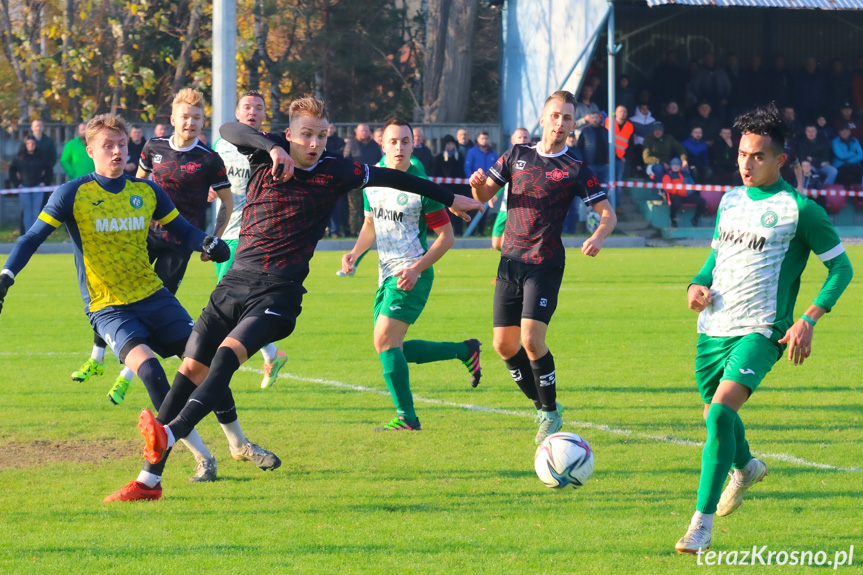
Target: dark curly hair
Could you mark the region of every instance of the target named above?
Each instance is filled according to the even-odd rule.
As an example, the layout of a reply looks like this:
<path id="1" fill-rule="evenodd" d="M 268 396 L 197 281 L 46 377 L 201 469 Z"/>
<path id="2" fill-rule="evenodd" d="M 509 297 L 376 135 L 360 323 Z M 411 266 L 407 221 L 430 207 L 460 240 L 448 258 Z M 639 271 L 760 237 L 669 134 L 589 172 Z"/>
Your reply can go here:
<path id="1" fill-rule="evenodd" d="M 734 126 L 741 134 L 751 133 L 757 135 L 770 137 L 775 152 L 781 153 L 791 132 L 789 126 L 781 116 L 775 104 L 772 102 L 765 106 L 761 106 L 736 118 Z"/>

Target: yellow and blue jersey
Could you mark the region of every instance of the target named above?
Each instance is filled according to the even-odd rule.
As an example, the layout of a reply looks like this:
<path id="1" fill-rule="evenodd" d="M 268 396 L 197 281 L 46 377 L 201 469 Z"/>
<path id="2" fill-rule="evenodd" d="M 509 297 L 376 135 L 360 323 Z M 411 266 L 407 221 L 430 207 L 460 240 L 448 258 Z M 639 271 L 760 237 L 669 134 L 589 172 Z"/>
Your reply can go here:
<path id="1" fill-rule="evenodd" d="M 125 175 L 115 180 L 94 174 L 86 175 L 62 185 L 54 191 L 34 226 L 20 240 L 4 267 L 15 273 L 25 266 L 35 249 L 55 229 L 65 222 L 73 244 L 80 291 L 88 312 L 94 312 L 109 306 L 124 305 L 139 301 L 153 294 L 163 286 L 150 264 L 146 245 L 150 220 L 169 226 L 178 235 L 187 239 L 190 248 L 199 250 L 205 235 L 181 217 L 167 194 L 155 183 Z"/>

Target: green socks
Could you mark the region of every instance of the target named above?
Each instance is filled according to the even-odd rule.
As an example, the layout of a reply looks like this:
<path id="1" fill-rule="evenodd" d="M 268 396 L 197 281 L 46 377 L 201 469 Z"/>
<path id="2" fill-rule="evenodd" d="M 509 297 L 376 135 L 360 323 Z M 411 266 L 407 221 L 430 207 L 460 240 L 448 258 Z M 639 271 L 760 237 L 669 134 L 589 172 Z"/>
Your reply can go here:
<path id="1" fill-rule="evenodd" d="M 405 419 L 412 422 L 417 420 L 413 405 L 413 400 L 410 388 L 408 363 L 402 350 L 398 348 L 394 348 L 378 353 L 383 367 L 383 376 L 397 410 L 397 414 L 405 417 Z"/>
<path id="2" fill-rule="evenodd" d="M 743 468 L 751 458 L 742 423 L 737 413 L 727 405 L 715 403 L 710 406 L 706 420 L 707 436 L 702 455 L 702 466 L 697 498 L 696 510 L 705 514 L 715 513 L 725 479 L 732 463 Z"/>
<path id="3" fill-rule="evenodd" d="M 409 341 L 405 341 L 403 345 L 405 359 L 409 363 L 415 363 L 420 364 L 424 363 L 457 359 L 463 361 L 467 360 L 470 353 L 468 345 L 464 342 L 436 342 L 421 340 L 413 340 Z"/>

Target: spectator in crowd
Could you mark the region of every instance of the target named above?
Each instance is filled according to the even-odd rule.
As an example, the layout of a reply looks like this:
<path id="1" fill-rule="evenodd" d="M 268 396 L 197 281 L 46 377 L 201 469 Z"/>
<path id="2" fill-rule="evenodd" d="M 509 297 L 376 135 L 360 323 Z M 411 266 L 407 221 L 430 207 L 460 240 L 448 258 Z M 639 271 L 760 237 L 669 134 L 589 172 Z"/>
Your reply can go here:
<path id="1" fill-rule="evenodd" d="M 657 66 L 652 75 L 652 80 L 651 84 L 654 96 L 658 102 L 666 102 L 670 101 L 683 102 L 685 97 L 686 88 L 689 77 L 686 71 L 679 65 L 676 50 L 667 50 L 664 61 Z"/>
<path id="2" fill-rule="evenodd" d="M 818 174 L 814 171 L 811 163 L 805 159 L 800 162 L 801 166 L 801 177 L 802 175 L 801 188 L 804 190 L 819 190 L 823 188 L 824 184 Z M 826 196 L 817 195 L 812 199 L 821 206 L 826 209 Z"/>
<path id="3" fill-rule="evenodd" d="M 778 53 L 773 60 L 773 66 L 768 73 L 768 98 L 776 102 L 777 106 L 783 106 L 793 102 L 793 81 L 791 73 L 787 70 L 784 56 Z"/>
<path id="4" fill-rule="evenodd" d="M 819 138 L 824 138 L 827 142 L 831 142 L 837 135 L 834 129 L 829 124 L 825 115 L 821 115 L 816 118 L 815 123 Z"/>
<path id="5" fill-rule="evenodd" d="M 376 165 L 383 155 L 380 145 L 372 139 L 372 132 L 367 124 L 361 122 L 355 129 L 355 137 L 346 143 L 343 157 L 351 159 L 362 164 Z M 362 189 L 357 189 L 348 192 L 348 217 L 350 233 L 353 237 L 358 235 L 364 220 Z"/>
<path id="6" fill-rule="evenodd" d="M 855 69 L 851 72 L 851 101 L 854 105 L 856 109 L 863 109 L 863 55 L 857 57 Z"/>
<path id="7" fill-rule="evenodd" d="M 3 141 L 3 146 L 0 150 L 0 170 L 4 176 L 7 174 L 12 160 L 18 153 L 22 147 L 22 143 L 19 139 L 18 132 L 18 125 L 13 121 L 8 124 L 5 128 L 5 135 Z M 0 187 L 5 187 L 5 185 L 0 185 Z"/>
<path id="8" fill-rule="evenodd" d="M 62 153 L 60 162 L 68 180 L 72 180 L 95 171 L 94 162 L 87 153 L 86 146 L 86 123 L 81 122 L 77 127 L 77 135 L 65 144 Z"/>
<path id="9" fill-rule="evenodd" d="M 670 206 L 670 214 L 671 226 L 676 228 L 678 226 L 677 217 L 677 213 L 682 205 L 687 204 L 695 204 L 695 213 L 691 221 L 693 227 L 697 227 L 701 216 L 707 204 L 698 191 L 691 189 L 665 189 Z M 670 163 L 670 170 L 662 177 L 662 184 L 689 184 L 692 182 L 684 175 L 682 161 L 678 158 L 673 158 Z"/>
<path id="10" fill-rule="evenodd" d="M 742 85 L 746 87 L 741 94 L 741 107 L 744 109 L 751 109 L 760 105 L 764 105 L 768 102 L 770 97 L 769 76 L 762 66 L 762 60 L 760 55 L 754 55 L 750 57 L 748 68 L 744 69 L 741 74 L 741 79 Z"/>
<path id="11" fill-rule="evenodd" d="M 464 177 L 469 178 L 477 169 L 481 169 L 486 172 L 498 160 L 498 155 L 491 145 L 489 135 L 487 131 L 481 131 L 478 135 L 476 141 L 476 145 L 469 150 L 465 156 L 464 173 Z"/>
<path id="12" fill-rule="evenodd" d="M 130 133 L 128 145 L 128 158 L 126 166 L 124 170 L 127 175 L 136 176 L 138 164 L 144 147 L 147 141 L 143 134 L 143 129 L 138 125 L 133 124 L 130 129 Z"/>
<path id="13" fill-rule="evenodd" d="M 474 146 L 474 142 L 470 138 L 469 133 L 467 129 L 462 128 L 457 130 L 456 134 L 456 138 L 457 144 L 459 148 L 459 152 L 464 158 L 466 155 L 468 150 Z"/>
<path id="14" fill-rule="evenodd" d="M 693 180 L 699 183 L 707 182 L 712 175 L 712 171 L 710 165 L 708 145 L 703 140 L 703 134 L 701 126 L 695 126 L 692 129 L 688 138 L 682 142 L 683 147 L 687 150 L 687 156 L 689 164 L 689 172 Z"/>
<path id="15" fill-rule="evenodd" d="M 589 120 L 589 115 L 594 112 L 600 113 L 598 105 L 592 99 L 594 91 L 594 87 L 586 85 L 582 88 L 580 97 L 575 109 L 575 118 L 576 116 L 575 130 L 577 135 L 579 130 L 588 124 Z"/>
<path id="16" fill-rule="evenodd" d="M 657 120 L 652 116 L 647 103 L 640 103 L 637 108 L 631 119 L 635 131 L 633 143 L 638 146 L 642 146 L 645 138 L 650 132 L 653 125 Z"/>
<path id="17" fill-rule="evenodd" d="M 608 140 L 609 136 L 608 130 L 602 125 L 602 116 L 598 111 L 588 115 L 588 123 L 582 130 L 577 142 L 576 147 L 579 151 L 584 162 L 602 184 L 607 184 L 609 180 L 608 164 L 609 156 Z M 616 199 L 609 194 L 609 200 L 613 208 L 616 207 Z"/>
<path id="18" fill-rule="evenodd" d="M 465 157 L 464 172 L 464 177 L 469 179 L 476 170 L 481 169 L 486 173 L 495 163 L 499 157 L 497 153 L 491 145 L 489 134 L 485 131 L 481 131 L 477 136 L 475 146 L 469 149 Z M 479 222 L 476 229 L 481 236 L 484 232 L 486 218 L 482 217 Z M 475 212 L 470 213 L 471 218 L 475 217 L 481 217 L 482 214 Z"/>
<path id="19" fill-rule="evenodd" d="M 447 134 L 441 139 L 442 151 L 435 157 L 435 173 L 438 177 L 451 178 L 465 178 L 464 166 L 465 158 L 456 139 L 451 134 Z M 459 184 L 442 184 L 454 193 L 467 196 L 471 196 L 470 186 Z M 455 234 L 461 236 L 463 229 L 463 220 L 450 212 L 450 218 Z"/>
<path id="20" fill-rule="evenodd" d="M 330 123 L 328 126 L 325 148 L 328 152 L 338 156 L 344 156 L 344 149 L 346 144 L 344 139 L 338 135 L 338 128 L 334 123 Z"/>
<path id="21" fill-rule="evenodd" d="M 629 78 L 625 73 L 619 77 L 615 93 L 616 106 L 623 106 L 627 111 L 636 109 L 636 94 L 635 90 L 632 86 Z"/>
<path id="22" fill-rule="evenodd" d="M 31 124 L 31 134 L 36 141 L 40 156 L 48 163 L 50 170 L 50 177 L 45 181 L 45 185 L 51 185 L 53 181 L 53 171 L 57 161 L 57 149 L 54 140 L 44 133 L 44 123 L 40 120 L 34 120 Z"/>
<path id="23" fill-rule="evenodd" d="M 629 158 L 629 172 L 634 175 L 643 176 L 645 167 L 643 160 L 643 148 L 644 138 L 650 134 L 653 124 L 657 121 L 652 115 L 646 103 L 641 103 L 632 117 L 631 122 L 634 128 L 633 141 Z"/>
<path id="24" fill-rule="evenodd" d="M 432 152 L 425 144 L 425 139 L 423 130 L 419 127 L 413 127 L 413 137 L 414 141 L 413 146 L 413 151 L 412 155 L 421 162 L 425 170 L 427 176 L 432 177 L 436 175 L 434 168 L 434 158 Z"/>
<path id="25" fill-rule="evenodd" d="M 796 145 L 791 139 L 786 140 L 783 152 L 787 158 L 780 170 L 781 177 L 790 185 L 798 190 L 802 194 L 802 172 L 798 155 Z"/>
<path id="26" fill-rule="evenodd" d="M 693 82 L 698 73 L 699 67 L 699 62 L 694 59 L 689 61 L 688 68 L 688 81 L 687 81 L 683 107 L 688 110 L 690 110 L 696 106 L 698 101 L 693 90 Z"/>
<path id="27" fill-rule="evenodd" d="M 848 101 L 852 93 L 851 84 L 851 75 L 846 71 L 842 58 L 836 57 L 831 62 L 830 71 L 826 79 L 827 99 L 826 104 L 826 108 L 830 110 L 835 110 L 840 108 L 844 102 Z"/>
<path id="28" fill-rule="evenodd" d="M 382 150 L 383 146 L 383 137 L 384 129 L 381 127 L 379 127 L 374 130 L 372 138 Z"/>
<path id="29" fill-rule="evenodd" d="M 677 101 L 672 100 L 667 103 L 664 109 L 659 115 L 658 120 L 663 123 L 666 133 L 672 135 L 680 142 L 688 136 L 691 129 L 686 119 L 680 111 Z"/>
<path id="30" fill-rule="evenodd" d="M 716 66 L 715 55 L 711 50 L 704 54 L 701 65 L 691 82 L 691 89 L 697 101 L 708 101 L 720 113 L 726 109 L 732 88 L 730 80 L 725 69 Z"/>
<path id="31" fill-rule="evenodd" d="M 743 109 L 741 104 L 743 91 L 743 86 L 738 55 L 732 52 L 727 56 L 726 60 L 725 71 L 730 83 L 731 88 L 728 100 L 727 112 L 733 117 L 737 115 Z"/>
<path id="32" fill-rule="evenodd" d="M 817 128 L 814 124 L 810 124 L 805 127 L 805 134 L 798 144 L 798 155 L 801 160 L 809 163 L 812 171 L 822 180 L 825 185 L 829 185 L 834 183 L 838 173 L 836 168 L 832 164 L 832 154 L 830 142 L 818 136 Z"/>
<path id="33" fill-rule="evenodd" d="M 36 138 L 32 135 L 27 135 L 24 139 L 23 147 L 13 159 L 9 171 L 9 181 L 12 188 L 28 188 L 48 185 L 53 173 L 51 160 L 44 156 L 38 145 Z M 22 211 L 24 230 L 29 230 L 36 220 L 42 208 L 44 192 L 29 192 L 19 194 L 19 199 Z"/>
<path id="34" fill-rule="evenodd" d="M 847 124 L 838 127 L 838 136 L 832 142 L 833 157 L 834 155 L 833 166 L 838 169 L 837 181 L 847 188 L 855 184 L 860 184 L 863 179 L 863 150 L 858 139 L 851 135 L 851 127 Z"/>
<path id="35" fill-rule="evenodd" d="M 739 169 L 737 160 L 738 156 L 738 150 L 732 138 L 732 131 L 730 127 L 724 127 L 720 129 L 719 136 L 712 147 L 710 156 L 714 183 L 724 185 L 741 185 L 742 181 L 739 174 Z"/>
<path id="36" fill-rule="evenodd" d="M 698 126 L 702 128 L 703 138 L 708 146 L 712 146 L 715 139 L 721 127 L 721 123 L 718 117 L 713 113 L 711 104 L 706 101 L 702 101 L 697 108 L 697 114 L 690 120 L 690 128 Z"/>
<path id="37" fill-rule="evenodd" d="M 671 159 L 679 158 L 685 175 L 688 168 L 686 150 L 674 137 L 664 133 L 664 128 L 661 122 L 654 122 L 651 134 L 645 138 L 643 149 L 643 160 L 646 166 L 646 170 L 651 179 L 658 182 L 662 182 L 662 178 L 670 169 Z"/>
<path id="38" fill-rule="evenodd" d="M 839 126 L 847 125 L 850 128 L 852 137 L 859 139 L 863 138 L 863 123 L 857 121 L 854 115 L 852 106 L 850 102 L 845 102 L 839 110 L 839 116 L 835 124 L 838 132 Z"/>
<path id="39" fill-rule="evenodd" d="M 634 128 L 631 122 L 628 121 L 628 115 L 627 108 L 622 105 L 618 105 L 615 110 L 613 119 L 614 133 L 614 141 L 616 161 L 615 164 L 615 181 L 622 181 L 624 173 L 626 157 L 632 141 L 634 133 Z M 610 131 L 612 123 L 612 117 L 605 118 L 605 129 Z M 617 203 L 612 203 L 615 208 Z"/>
<path id="40" fill-rule="evenodd" d="M 795 78 L 793 86 L 794 102 L 800 120 L 811 121 L 816 115 L 822 111 L 827 99 L 827 86 L 826 77 L 818 68 L 816 59 L 810 55 L 804 59 L 802 68 Z"/>
<path id="41" fill-rule="evenodd" d="M 797 142 L 801 140 L 804 132 L 804 125 L 799 120 L 798 116 L 794 107 L 789 105 L 790 106 L 784 106 L 781 111 L 783 119 L 792 132 L 794 141 Z"/>
<path id="42" fill-rule="evenodd" d="M 348 211 L 347 197 L 343 194 L 337 201 L 330 216 L 330 221 L 328 229 L 328 233 L 331 238 L 336 238 L 347 235 L 349 229 L 347 217 Z M 338 135 L 338 127 L 333 123 L 329 123 L 327 131 L 327 137 L 325 148 L 328 152 L 338 156 L 344 156 L 344 151 L 346 144 L 345 139 Z"/>
<path id="43" fill-rule="evenodd" d="M 162 123 L 158 123 L 154 128 L 154 137 L 159 138 L 166 137 L 168 134 L 168 129 L 167 125 Z"/>
<path id="44" fill-rule="evenodd" d="M 594 74 L 589 78 L 587 83 L 593 88 L 593 93 L 591 99 L 592 102 L 596 102 L 604 106 L 607 105 L 608 99 L 608 95 L 607 90 L 602 80 L 607 75 Z M 599 59 L 604 63 L 605 59 Z"/>
<path id="45" fill-rule="evenodd" d="M 567 147 L 575 150 L 577 145 L 577 138 L 575 132 L 570 132 L 567 137 L 565 142 Z M 580 155 L 580 152 L 577 153 Z"/>

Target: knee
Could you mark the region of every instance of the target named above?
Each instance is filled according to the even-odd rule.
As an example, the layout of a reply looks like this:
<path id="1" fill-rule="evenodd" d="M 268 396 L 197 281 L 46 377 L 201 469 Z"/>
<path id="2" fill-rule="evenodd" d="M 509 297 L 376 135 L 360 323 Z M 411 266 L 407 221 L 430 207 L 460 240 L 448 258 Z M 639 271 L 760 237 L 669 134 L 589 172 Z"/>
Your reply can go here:
<path id="1" fill-rule="evenodd" d="M 712 403 L 707 410 L 705 419 L 707 428 L 709 432 L 733 427 L 737 415 L 735 411 L 726 405 L 718 403 Z"/>
<path id="2" fill-rule="evenodd" d="M 374 336 L 374 344 L 376 352 L 379 354 L 390 349 L 401 347 L 402 343 L 398 339 L 393 337 L 385 332 L 381 333 L 376 333 Z"/>
<path id="3" fill-rule="evenodd" d="M 184 358 L 178 371 L 196 385 L 200 385 L 206 377 L 209 370 L 208 366 L 189 358 Z"/>
<path id="4" fill-rule="evenodd" d="M 514 341 L 504 338 L 494 338 L 493 342 L 493 346 L 495 350 L 501 358 L 501 359 L 506 360 L 511 358 L 518 353 L 520 346 L 518 340 Z"/>
<path id="5" fill-rule="evenodd" d="M 543 338 L 539 338 L 527 333 L 525 333 L 522 340 L 522 344 L 528 355 L 531 359 L 538 359 L 544 356 L 548 351 Z"/>

